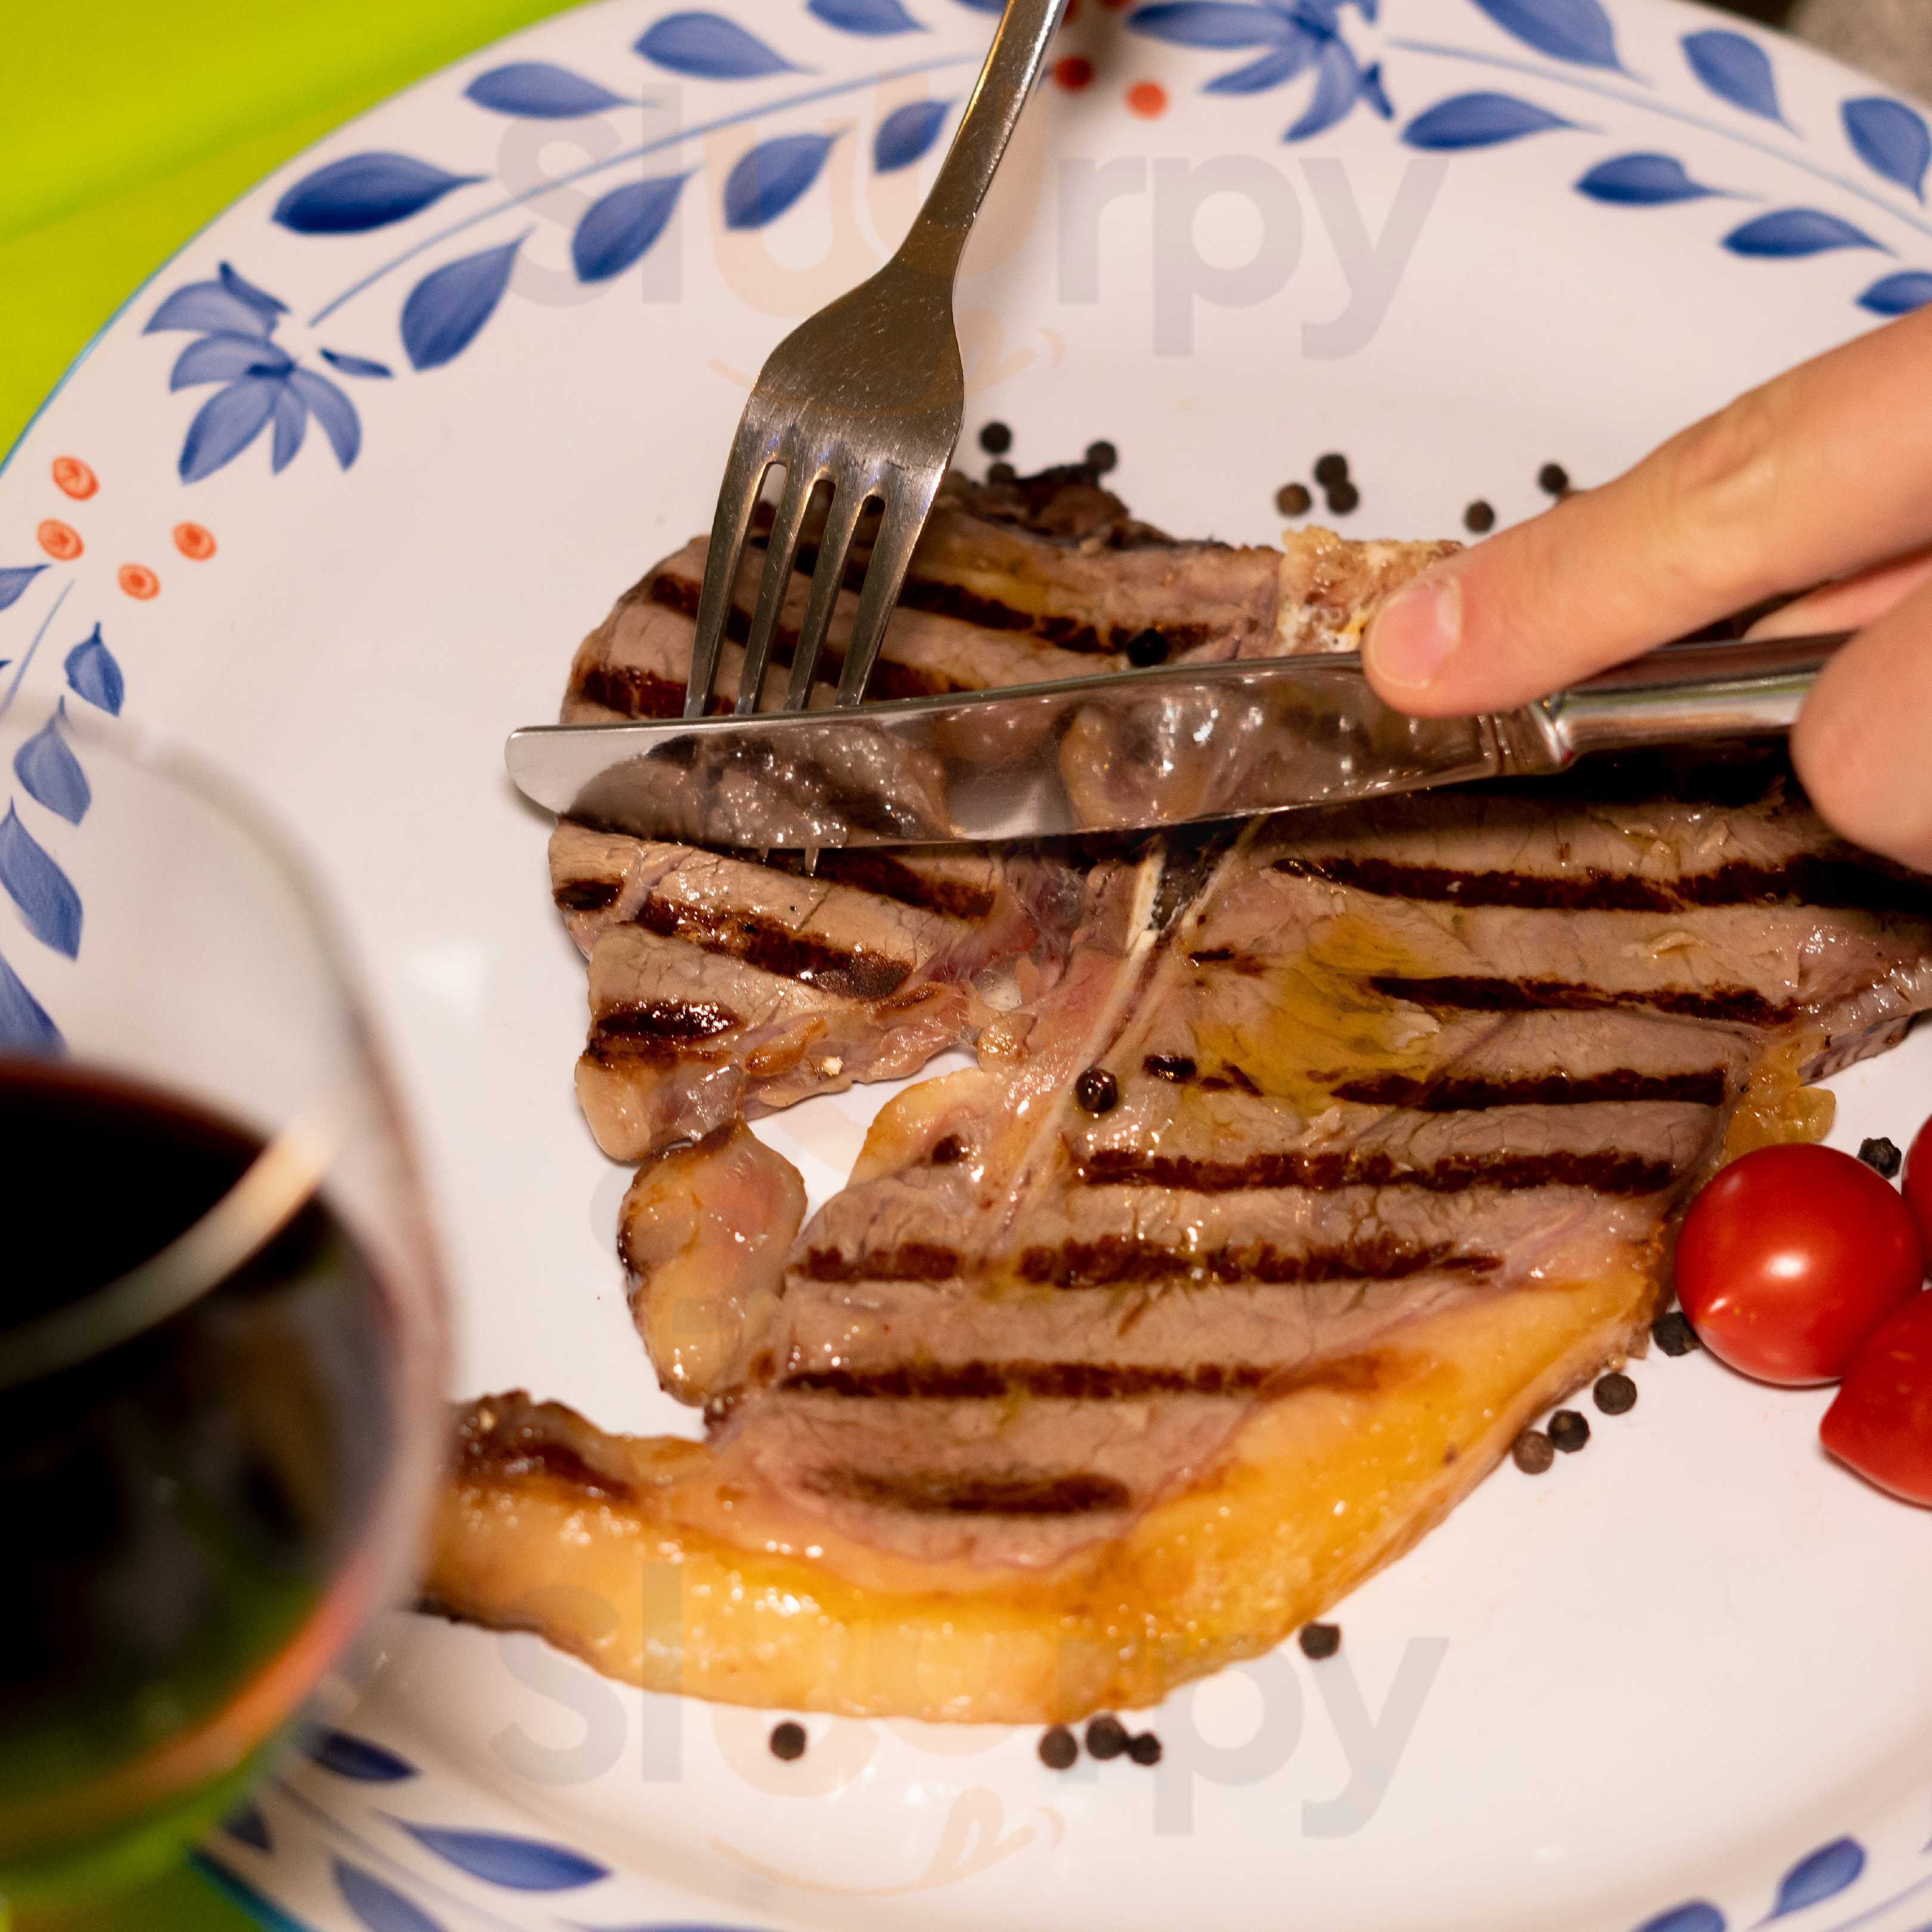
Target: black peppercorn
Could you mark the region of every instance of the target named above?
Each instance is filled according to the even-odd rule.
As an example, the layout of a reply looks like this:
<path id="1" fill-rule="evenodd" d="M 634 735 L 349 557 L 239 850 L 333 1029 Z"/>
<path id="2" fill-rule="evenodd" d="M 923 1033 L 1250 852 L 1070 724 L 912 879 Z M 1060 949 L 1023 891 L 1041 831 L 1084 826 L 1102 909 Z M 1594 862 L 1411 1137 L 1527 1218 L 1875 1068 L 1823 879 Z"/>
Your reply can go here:
<path id="1" fill-rule="evenodd" d="M 1096 476 L 1108 473 L 1118 466 L 1119 459 L 1117 448 L 1109 441 L 1100 440 L 1090 445 L 1085 452 L 1084 466 Z"/>
<path id="2" fill-rule="evenodd" d="M 1353 482 L 1345 481 L 1332 487 L 1327 494 L 1327 507 L 1331 513 L 1338 515 L 1347 515 L 1353 513 L 1360 506 L 1361 495 Z"/>
<path id="3" fill-rule="evenodd" d="M 1141 630 L 1130 640 L 1124 650 L 1130 664 L 1136 668 L 1149 668 L 1165 662 L 1169 652 L 1167 640 L 1159 631 L 1150 628 Z"/>
<path id="4" fill-rule="evenodd" d="M 988 454 L 997 457 L 1005 455 L 1012 446 L 1013 436 L 1011 428 L 1003 422 L 993 421 L 984 425 L 980 433 L 979 440 L 982 449 Z"/>
<path id="5" fill-rule="evenodd" d="M 1013 465 L 1006 461 L 998 461 L 990 465 L 987 474 L 988 482 L 996 484 L 1005 484 L 1016 482 L 1018 473 Z"/>
<path id="6" fill-rule="evenodd" d="M 1661 1351 L 1667 1356 L 1678 1358 L 1698 1349 L 1702 1343 L 1684 1314 L 1673 1310 L 1658 1318 L 1652 1324 L 1652 1336 Z"/>
<path id="7" fill-rule="evenodd" d="M 1865 1138 L 1859 1148 L 1858 1158 L 1887 1180 L 1896 1178 L 1900 1171 L 1904 1157 L 1899 1148 L 1887 1137 Z"/>
<path id="8" fill-rule="evenodd" d="M 1316 1622 L 1304 1626 L 1298 1634 L 1298 1642 L 1304 1654 L 1312 1660 L 1322 1660 L 1334 1657 L 1341 1647 L 1342 1634 L 1339 1625 Z"/>
<path id="9" fill-rule="evenodd" d="M 1525 1431 L 1512 1446 L 1512 1456 L 1516 1467 L 1523 1472 L 1535 1476 L 1546 1472 L 1554 1463 L 1555 1450 L 1549 1436 L 1542 1431 L 1533 1429 Z"/>
<path id="10" fill-rule="evenodd" d="M 1590 1425 L 1581 1413 L 1571 1410 L 1559 1410 L 1552 1416 L 1547 1426 L 1548 1437 L 1555 1448 L 1565 1454 L 1575 1454 L 1586 1446 L 1590 1438 Z"/>
<path id="11" fill-rule="evenodd" d="M 1120 1098 L 1118 1080 L 1112 1072 L 1099 1067 L 1089 1067 L 1080 1075 L 1075 1085 L 1075 1100 L 1082 1110 L 1096 1116 L 1109 1113 L 1117 1105 Z"/>
<path id="12" fill-rule="evenodd" d="M 1323 455 L 1314 466 L 1313 476 L 1317 483 L 1324 488 L 1331 489 L 1349 481 L 1350 466 L 1346 456 L 1338 452 Z"/>
<path id="13" fill-rule="evenodd" d="M 1304 484 L 1297 482 L 1284 485 L 1276 494 L 1274 501 L 1277 512 L 1283 516 L 1293 518 L 1304 515 L 1312 508 L 1314 500 L 1311 493 Z"/>
<path id="14" fill-rule="evenodd" d="M 1568 494 L 1572 488 L 1570 476 L 1562 465 L 1552 462 L 1544 466 L 1539 473 L 1538 481 L 1540 487 L 1550 496 L 1559 498 Z"/>
<path id="15" fill-rule="evenodd" d="M 1115 1716 L 1103 1714 L 1090 1720 L 1085 1730 L 1085 1747 L 1090 1756 L 1099 1761 L 1109 1761 L 1127 1752 L 1131 1741 L 1126 1729 Z"/>
<path id="16" fill-rule="evenodd" d="M 1043 1733 L 1038 1747 L 1038 1754 L 1042 1763 L 1055 1772 L 1068 1770 L 1076 1762 L 1080 1748 L 1072 1732 L 1064 1726 L 1054 1726 Z"/>
<path id="17" fill-rule="evenodd" d="M 1602 1377 L 1595 1384 L 1592 1394 L 1596 1406 L 1604 1414 L 1616 1417 L 1628 1413 L 1636 1405 L 1639 1394 L 1634 1382 L 1625 1374 L 1613 1372 Z"/>
<path id="18" fill-rule="evenodd" d="M 1492 506 L 1485 500 L 1478 500 L 1470 503 L 1466 509 L 1463 518 L 1465 527 L 1473 534 L 1486 534 L 1493 530 L 1497 520 L 1496 513 Z"/>
<path id="19" fill-rule="evenodd" d="M 803 1756 L 807 1748 L 807 1735 L 802 1726 L 794 1720 L 785 1720 L 775 1726 L 770 1734 L 768 1744 L 772 1755 L 783 1762 L 793 1762 Z"/>
<path id="20" fill-rule="evenodd" d="M 1136 1765 L 1150 1767 L 1157 1765 L 1161 1760 L 1162 1749 L 1160 1742 L 1152 1732 L 1138 1734 L 1131 1738 L 1127 1746 L 1127 1754 Z"/>

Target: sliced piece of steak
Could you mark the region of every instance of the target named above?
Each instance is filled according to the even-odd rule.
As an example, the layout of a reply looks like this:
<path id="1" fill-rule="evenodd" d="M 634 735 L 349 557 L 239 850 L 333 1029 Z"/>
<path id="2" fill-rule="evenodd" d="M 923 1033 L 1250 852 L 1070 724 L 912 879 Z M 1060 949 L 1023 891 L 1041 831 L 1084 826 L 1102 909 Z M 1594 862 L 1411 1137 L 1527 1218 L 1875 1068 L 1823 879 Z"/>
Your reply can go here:
<path id="1" fill-rule="evenodd" d="M 804 1215 L 807 1200 L 802 1180 L 790 1164 L 736 1120 L 692 1145 L 661 1155 L 641 1166 L 623 1198 L 617 1239 L 632 1318 L 665 1390 L 681 1400 L 700 1404 L 710 1398 L 742 1351 L 746 1330 L 764 1324 L 780 1286 L 784 1258 Z"/>
<path id="2" fill-rule="evenodd" d="M 700 1138 L 734 1119 L 788 1106 L 811 1094 L 842 1090 L 859 1080 L 903 1078 L 965 1034 L 973 1016 L 973 994 L 965 986 L 922 977 L 877 996 L 849 993 L 802 980 L 636 924 L 609 927 L 595 942 L 590 962 L 592 1030 L 577 1070 L 577 1096 L 599 1144 L 612 1159 L 639 1160 L 678 1141 Z"/>

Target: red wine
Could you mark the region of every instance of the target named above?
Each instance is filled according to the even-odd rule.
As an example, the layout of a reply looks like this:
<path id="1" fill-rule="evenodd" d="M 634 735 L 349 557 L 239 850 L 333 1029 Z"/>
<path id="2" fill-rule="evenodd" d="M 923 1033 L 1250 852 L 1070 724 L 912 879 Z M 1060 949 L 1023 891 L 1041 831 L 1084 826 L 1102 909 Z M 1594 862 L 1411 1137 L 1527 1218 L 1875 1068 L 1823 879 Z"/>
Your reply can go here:
<path id="1" fill-rule="evenodd" d="M 7 1582 L 0 1592 L 0 1802 L 88 1778 L 204 1720 L 289 1638 L 365 1528 L 395 1442 L 384 1298 L 367 1258 L 324 1202 L 313 1199 L 246 1264 L 169 1321 L 91 1359 L 0 1395 L 0 1491 L 7 1514 Z M 154 1090 L 56 1065 L 0 1059 L 0 1360 L 10 1329 L 99 1292 L 188 1229 L 248 1170 L 261 1144 L 243 1129 Z"/>

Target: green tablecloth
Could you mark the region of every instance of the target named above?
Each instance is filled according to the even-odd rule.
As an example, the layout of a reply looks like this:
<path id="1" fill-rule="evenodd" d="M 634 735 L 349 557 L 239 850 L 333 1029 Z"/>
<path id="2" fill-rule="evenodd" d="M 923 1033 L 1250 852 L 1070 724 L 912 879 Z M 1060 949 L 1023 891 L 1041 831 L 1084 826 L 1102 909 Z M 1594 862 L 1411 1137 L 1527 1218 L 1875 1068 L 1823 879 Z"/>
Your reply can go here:
<path id="1" fill-rule="evenodd" d="M 28 5 L 4 5 L 4 109 L 0 111 L 0 452 L 10 446 L 59 375 L 133 288 L 222 208 L 279 164 L 351 116 L 457 57 L 562 6 L 566 0 L 79 0 L 79 4 Z M 242 1932 L 255 1923 L 187 1870 L 140 1897 L 68 1922 L 81 1932 Z"/>
<path id="2" fill-rule="evenodd" d="M 65 4 L 4 4 L 4 106 L 0 110 L 0 452 L 7 448 L 65 367 L 134 286 L 220 209 L 286 158 L 364 107 L 502 34 L 562 8 L 562 0 L 86 0 Z"/>

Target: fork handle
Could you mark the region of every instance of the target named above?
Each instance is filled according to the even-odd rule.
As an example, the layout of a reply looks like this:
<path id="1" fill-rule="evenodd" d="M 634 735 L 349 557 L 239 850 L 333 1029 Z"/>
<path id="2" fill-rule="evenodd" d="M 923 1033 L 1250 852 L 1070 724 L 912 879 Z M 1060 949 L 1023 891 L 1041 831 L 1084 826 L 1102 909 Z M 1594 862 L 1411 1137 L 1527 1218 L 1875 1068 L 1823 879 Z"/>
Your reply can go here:
<path id="1" fill-rule="evenodd" d="M 1066 0 L 1008 0 L 985 62 L 934 187 L 897 255 L 901 263 L 950 279 L 957 272 L 965 244 L 1046 56 Z"/>

